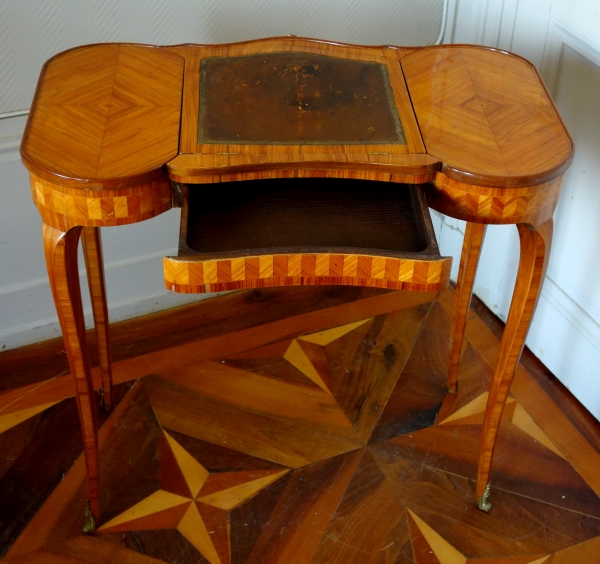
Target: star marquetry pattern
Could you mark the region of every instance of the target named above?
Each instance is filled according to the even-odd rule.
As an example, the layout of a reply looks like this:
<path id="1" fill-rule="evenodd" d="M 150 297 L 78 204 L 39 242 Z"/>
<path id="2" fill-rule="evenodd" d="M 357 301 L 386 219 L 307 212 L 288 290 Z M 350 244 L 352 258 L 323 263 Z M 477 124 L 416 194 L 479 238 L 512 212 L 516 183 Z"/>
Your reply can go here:
<path id="1" fill-rule="evenodd" d="M 503 416 L 503 420 L 511 423 L 562 458 L 565 458 L 559 450 L 523 407 L 516 399 L 509 397 L 507 401 Z M 488 400 L 489 392 L 484 392 L 456 411 L 438 423 L 439 425 L 458 424 L 482 424 L 484 419 L 485 409 Z"/>
<path id="2" fill-rule="evenodd" d="M 251 498 L 256 494 L 288 473 L 288 469 L 211 473 L 198 462 L 176 441 L 163 430 L 161 438 L 160 455 L 160 489 L 100 527 L 98 533 L 176 528 L 211 564 L 230 564 L 229 512 Z"/>
<path id="3" fill-rule="evenodd" d="M 100 456 L 109 461 L 126 454 L 129 466 L 111 465 L 104 478 L 113 493 L 105 502 L 96 535 L 83 535 L 72 509 L 81 506 L 81 472 L 69 472 L 42 510 L 2 560 L 16 564 L 74 559 L 120 563 L 199 561 L 215 564 L 312 564 L 381 562 L 415 564 L 579 564 L 595 562 L 600 551 L 600 499 L 594 474 L 579 475 L 582 466 L 565 443 L 565 437 L 579 438 L 574 429 L 562 429 L 562 439 L 530 405 L 541 397 L 512 393 L 504 410 L 492 488 L 492 513 L 486 515 L 475 509 L 473 488 L 482 424 L 493 370 L 479 348 L 469 341 L 465 343 L 457 394 L 445 394 L 445 370 L 429 352 L 441 342 L 441 328 L 447 327 L 452 295 L 446 292 L 429 308 L 419 305 L 360 320 L 353 309 L 332 323 L 325 313 L 316 326 L 303 326 L 304 335 L 277 334 L 270 343 L 260 334 L 260 346 L 239 350 L 246 331 L 232 333 L 233 350 L 203 361 L 195 358 L 198 342 L 187 345 L 190 359 L 180 366 L 148 375 L 133 385 L 115 411 L 112 429 L 127 429 L 104 444 Z M 61 401 L 72 396 L 72 380 L 61 377 L 0 394 L 0 431 L 8 448 L 26 435 L 38 427 L 47 453 L 45 429 L 76 416 L 74 404 L 62 410 Z M 8 471 L 1 496 L 9 511 L 21 502 L 10 490 L 17 473 Z M 42 547 L 39 531 L 51 530 Z"/>
<path id="4" fill-rule="evenodd" d="M 39 405 L 35 405 L 23 409 L 19 409 L 5 413 L 0 409 L 0 434 L 11 428 L 57 404 L 60 400 Z"/>
<path id="5" fill-rule="evenodd" d="M 479 563 L 510 564 L 542 564 L 548 560 L 549 555 L 524 556 L 488 559 L 476 558 L 468 558 L 439 533 L 411 510 L 407 508 L 406 510 L 415 564 L 475 564 Z"/>
<path id="6" fill-rule="evenodd" d="M 585 564 L 595 562 L 593 559 L 600 549 L 600 536 L 563 550 L 550 554 L 540 555 L 514 556 L 483 558 L 474 558 L 465 556 L 448 540 L 423 519 L 410 509 L 406 508 L 406 512 L 413 551 L 414 560 L 415 564 Z"/>
<path id="7" fill-rule="evenodd" d="M 327 393 L 333 395 L 330 382 L 325 347 L 371 321 L 371 318 L 352 323 L 293 339 L 284 355 L 284 359 L 291 364 Z"/>

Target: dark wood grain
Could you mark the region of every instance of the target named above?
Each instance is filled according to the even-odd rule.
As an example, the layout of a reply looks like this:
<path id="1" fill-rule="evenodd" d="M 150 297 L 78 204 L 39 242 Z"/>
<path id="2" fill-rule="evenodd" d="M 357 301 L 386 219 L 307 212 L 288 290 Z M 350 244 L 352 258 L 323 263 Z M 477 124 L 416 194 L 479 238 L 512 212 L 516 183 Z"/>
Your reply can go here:
<path id="1" fill-rule="evenodd" d="M 493 487 L 536 499 L 543 499 L 555 506 L 565 508 L 575 512 L 600 518 L 600 500 L 566 460 L 562 458 L 510 423 L 503 423 L 497 441 L 498 459 L 490 477 Z M 481 425 L 460 424 L 454 425 L 447 424 L 432 427 L 410 434 L 390 439 L 390 448 L 397 450 L 398 455 L 417 462 L 425 460 L 427 465 L 471 479 L 475 478 L 477 443 L 481 430 Z"/>
<path id="2" fill-rule="evenodd" d="M 210 258 L 256 254 L 257 249 L 270 249 L 271 254 L 284 253 L 306 253 L 325 250 L 329 252 L 350 254 L 368 249 L 382 251 L 382 255 L 393 256 L 398 253 L 437 253 L 434 235 L 427 232 L 424 216 L 429 213 L 415 193 L 416 188 L 403 185 L 355 180 L 328 179 L 324 180 L 294 179 L 279 180 L 275 179 L 219 184 L 219 190 L 207 192 L 199 186 L 190 188 L 187 212 L 187 232 L 184 240 L 180 241 L 181 253 L 199 252 L 206 259 Z"/>
<path id="3" fill-rule="evenodd" d="M 316 564 L 337 563 L 372 563 L 384 561 L 407 563 L 412 562 L 410 544 L 403 504 L 395 495 L 391 486 L 375 462 L 368 449 L 364 454 L 319 548 L 312 562 Z M 371 510 L 377 506 L 377 511 Z"/>
<path id="4" fill-rule="evenodd" d="M 0 434 L 0 497 L 3 501 L 0 505 L 0 557 L 2 556 L 71 468 L 75 460 L 80 456 L 82 451 L 76 402 L 74 398 L 64 401 Z M 130 384 L 115 386 L 115 402 L 119 403 L 129 388 Z M 105 413 L 100 413 L 99 420 L 102 424 L 107 417 Z M 79 523 L 81 526 L 81 514 L 79 514 Z M 57 434 L 56 429 L 62 430 Z"/>
<path id="5" fill-rule="evenodd" d="M 44 67 L 23 142 L 22 159 L 30 171 L 32 195 L 43 219 L 48 272 L 64 336 L 80 414 L 92 514 L 98 519 L 98 446 L 93 376 L 87 350 L 76 268 L 76 245 L 81 227 L 135 223 L 162 213 L 173 205 L 165 164 L 180 151 L 189 155 L 171 168 L 172 178 L 183 183 L 217 183 L 283 176 L 308 177 L 335 176 L 391 183 L 430 183 L 431 206 L 450 215 L 483 223 L 518 223 L 522 245 L 522 258 L 514 297 L 484 418 L 477 488 L 483 507 L 498 429 L 544 275 L 551 234 L 551 217 L 561 190 L 562 177 L 573 156 L 572 143 L 535 69 L 527 61 L 506 53 L 474 47 L 436 47 L 414 50 L 367 48 L 302 39 L 274 39 L 234 45 L 162 48 L 113 44 L 77 48 L 56 56 Z M 302 407 L 291 409 L 290 384 L 278 386 L 228 367 L 210 365 L 189 347 L 174 350 L 175 362 L 148 355 L 140 361 L 140 376 L 148 376 L 154 367 L 161 374 L 152 391 L 155 404 L 162 401 L 157 389 L 169 386 L 172 392 L 161 405 L 163 422 L 205 438 L 195 427 L 202 419 L 181 423 L 175 416 L 177 402 L 187 405 L 190 420 L 193 404 L 214 400 L 231 418 L 236 414 L 260 427 L 252 448 L 296 468 L 365 444 L 378 417 L 363 409 L 373 400 L 387 399 L 394 380 L 375 377 L 370 390 L 359 377 L 355 386 L 332 394 L 323 351 L 303 351 L 306 373 L 330 398 L 295 387 L 296 395 L 305 394 Z M 372 253 L 357 253 L 358 244 L 317 246 L 324 240 L 312 222 L 287 218 L 320 240 L 292 248 L 294 257 L 272 242 L 267 253 L 262 239 L 242 256 L 226 260 L 165 259 L 165 283 L 171 291 L 194 293 L 277 285 L 361 285 L 427 292 L 443 290 L 449 275 L 449 260 L 438 257 L 434 241 L 406 250 L 388 249 L 388 240 Z M 308 445 L 299 432 L 293 455 L 272 444 L 275 423 L 291 426 L 286 409 L 332 441 L 333 451 Z M 259 111 L 266 104 L 291 137 L 255 146 L 252 138 L 268 120 L 250 126 L 250 140 L 236 128 L 219 137 L 228 124 L 244 125 L 252 98 Z M 107 330 L 99 332 L 101 374 L 111 406 Z M 193 503 L 182 534 L 206 552 L 206 539 L 191 539 L 192 521 L 201 519 Z M 230 378 L 246 396 L 236 404 L 223 382 Z M 193 403 L 185 395 L 185 381 L 201 376 L 211 385 L 192 385 Z M 455 319 L 460 326 L 469 304 L 459 297 Z M 434 162 L 420 158 L 426 152 L 438 159 L 444 170 L 432 177 Z M 53 400 L 63 399 L 67 394 L 64 379 L 55 386 Z M 114 369 L 121 382 L 133 377 L 124 363 Z M 317 118 L 317 128 L 296 123 L 303 114 Z M 328 212 L 319 222 L 343 234 Z M 95 301 L 105 302 L 102 290 L 93 290 L 95 272 L 89 271 Z M 211 119 L 224 116 L 215 105 L 221 103 L 227 119 L 211 129 Z M 379 125 L 394 125 L 396 144 Z M 390 208 L 388 201 L 373 214 L 380 220 Z M 239 403 L 247 399 L 259 405 L 255 413 Z M 361 118 L 343 119 L 346 108 L 359 113 Z M 340 114 L 321 116 L 320 110 L 334 107 Z M 313 143 L 314 155 L 306 157 L 302 146 Z M 242 153 L 250 159 L 230 161 L 228 155 Z M 365 139 L 364 117 L 374 138 Z M 298 196 L 283 207 L 298 209 Z M 13 421 L 31 412 L 14 410 Z M 105 319 L 106 303 L 94 308 Z M 429 257 L 402 257 L 404 253 L 423 253 Z M 208 154 L 208 160 L 198 161 L 196 153 Z M 377 164 L 390 166 L 381 175 Z M 4 403 L 11 405 L 12 396 L 4 395 Z M 184 219 L 188 234 L 193 222 Z M 462 88 L 447 88 L 449 80 Z M 360 98 L 365 82 L 369 92 Z M 369 224 L 366 233 L 378 234 Z"/>
<path id="6" fill-rule="evenodd" d="M 450 472 L 435 469 L 423 462 L 429 459 L 425 452 L 424 457 L 406 458 L 383 443 L 369 447 L 382 471 L 403 503 L 461 553 L 470 558 L 486 558 L 531 555 L 545 555 L 585 541 L 598 535 L 600 520 L 576 512 L 558 510 L 552 505 L 501 490 L 494 491 L 498 506 L 488 514 L 479 511 L 474 504 L 475 496 L 474 482 Z"/>
<path id="7" fill-rule="evenodd" d="M 0 528 L 2 532 L 0 544 L 0 556 L 4 554 L 71 467 L 82 451 L 80 436 L 78 429 L 79 423 L 75 399 L 64 402 L 2 434 L 2 457 L 5 464 L 10 462 L 10 467 L 6 469 L 0 481 Z M 24 442 L 11 448 L 7 441 L 13 438 Z M 64 430 L 60 435 L 55 432 L 57 428 Z"/>
<path id="8" fill-rule="evenodd" d="M 430 426 L 434 423 L 441 404 L 446 394 L 445 380 L 446 376 L 446 335 L 449 328 L 449 318 L 437 304 L 433 303 L 410 356 L 384 409 L 374 429 L 370 441 L 375 442 Z"/>
<path id="9" fill-rule="evenodd" d="M 483 406 L 467 417 L 445 421 L 483 396 L 493 373 L 486 359 L 499 341 L 481 324 L 477 333 L 488 331 L 488 338 L 475 340 L 468 326 L 479 318 L 469 316 L 458 392 L 443 399 L 452 290 L 446 291 L 438 304 L 427 303 L 349 321 L 346 328 L 324 323 L 337 307 L 360 311 L 365 298 L 313 311 L 310 328 L 290 336 L 276 333 L 274 342 L 221 355 L 147 377 L 133 386 L 100 430 L 103 523 L 159 491 L 176 492 L 186 502 L 172 509 L 157 508 L 115 532 L 101 532 L 88 539 L 81 534 L 85 478 L 82 458 L 67 470 L 81 450 L 74 398 L 65 400 L 1 434 L 2 453 L 17 456 L 0 479 L 0 492 L 9 502 L 7 509 L 5 545 L 21 535 L 4 558 L 7 564 L 75 562 L 105 563 L 210 562 L 206 555 L 174 526 L 188 504 L 196 503 L 222 564 L 294 564 L 330 562 L 437 564 L 454 556 L 487 564 L 528 564 L 549 554 L 558 563 L 591 562 L 600 534 L 600 498 L 560 453 L 528 433 L 544 432 L 545 419 L 523 425 L 521 400 L 510 396 L 499 434 L 496 469 L 492 476 L 494 507 L 487 516 L 475 508 L 475 475 Z M 147 328 L 153 339 L 165 334 L 165 356 L 190 328 L 205 336 L 203 325 L 191 318 L 205 311 L 221 322 L 221 334 L 237 344 L 253 311 L 266 320 L 285 307 L 285 293 L 273 292 L 277 299 L 256 303 L 225 296 L 178 311 L 146 319 L 165 321 Z M 228 511 L 205 503 L 208 497 L 279 471 L 283 476 Z M 164 432 L 209 473 L 199 494 L 205 501 L 191 502 L 188 484 Z M 330 394 L 284 357 L 295 340 L 334 395 Z M 24 492 L 31 498 L 13 523 L 15 492 Z M 346 420 L 345 426 L 324 424 L 335 408 Z M 439 535 L 435 556 L 422 528 Z M 544 401 L 542 388 L 532 387 L 532 401 Z M 47 497 L 28 528 L 20 531 Z M 40 403 L 47 400 L 43 387 L 38 391 Z M 301 307 L 292 291 L 292 309 Z M 303 303 L 314 308 L 314 294 Z M 288 461 L 295 461 L 299 467 L 289 470 Z M 218 303 L 231 305 L 218 313 Z M 287 390 L 296 402 L 289 405 Z M 153 530 L 126 530 L 136 526 Z M 117 397 L 127 390 L 116 387 Z"/>
<path id="10" fill-rule="evenodd" d="M 311 561 L 334 514 L 362 455 L 360 450 L 351 453 L 320 462 L 294 472 L 272 513 L 271 520 L 272 525 L 264 528 L 246 562 L 248 564 L 282 564 L 295 560 L 299 564 Z"/>
<path id="11" fill-rule="evenodd" d="M 182 344 L 211 336 L 223 335 L 229 332 L 257 326 L 293 315 L 318 310 L 390 292 L 374 288 L 347 287 L 341 288 L 306 288 L 269 288 L 244 291 L 221 297 L 218 301 L 206 300 L 200 304 L 172 309 L 125 321 L 111 324 L 112 357 L 114 361 L 129 359 L 151 352 L 166 349 L 175 344 Z M 58 338 L 0 353 L 0 390 L 5 391 L 70 373 L 63 338 Z M 95 330 L 86 331 L 92 366 L 98 366 Z"/>
<path id="12" fill-rule="evenodd" d="M 200 103 L 198 143 L 243 144 L 378 144 L 393 143 L 406 144 L 385 65 L 372 62 L 347 60 L 306 53 L 264 53 L 239 57 L 205 58 L 201 62 Z"/>

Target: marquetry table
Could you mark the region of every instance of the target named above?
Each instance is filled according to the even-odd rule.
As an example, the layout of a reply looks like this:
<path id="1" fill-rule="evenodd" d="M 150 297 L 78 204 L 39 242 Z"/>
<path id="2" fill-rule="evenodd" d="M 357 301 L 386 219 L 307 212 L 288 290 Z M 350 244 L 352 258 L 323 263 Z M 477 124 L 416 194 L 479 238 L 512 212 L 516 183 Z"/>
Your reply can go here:
<path id="1" fill-rule="evenodd" d="M 166 288 L 187 293 L 287 285 L 346 284 L 435 293 L 449 282 L 450 258 L 440 257 L 427 208 L 467 221 L 452 323 L 448 389 L 455 393 L 464 329 L 486 224 L 517 224 L 522 252 L 515 289 L 485 414 L 476 487 L 480 508 L 488 512 L 490 469 L 499 423 L 543 281 L 552 237 L 552 218 L 566 170 L 573 157 L 573 144 L 534 66 L 519 56 L 485 47 L 452 45 L 419 48 L 355 46 L 317 40 L 286 37 L 223 45 L 185 45 L 164 47 L 124 44 L 103 44 L 79 47 L 57 55 L 44 65 L 21 147 L 22 159 L 30 174 L 32 197 L 43 219 L 43 238 L 48 272 L 74 380 L 84 443 L 88 492 L 86 532 L 93 532 L 100 515 L 96 410 L 78 278 L 77 246 L 82 237 L 100 353 L 104 408 L 111 409 L 111 366 L 100 228 L 144 221 L 177 206 L 182 208 L 179 254 L 164 260 Z"/>

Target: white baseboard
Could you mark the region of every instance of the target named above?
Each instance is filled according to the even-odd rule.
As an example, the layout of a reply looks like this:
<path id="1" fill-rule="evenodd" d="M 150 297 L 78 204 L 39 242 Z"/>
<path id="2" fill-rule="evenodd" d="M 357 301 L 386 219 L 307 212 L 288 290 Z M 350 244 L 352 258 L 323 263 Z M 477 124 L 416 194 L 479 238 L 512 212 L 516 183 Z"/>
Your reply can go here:
<path id="1" fill-rule="evenodd" d="M 162 257 L 170 253 L 166 251 L 107 265 L 106 273 L 110 323 L 112 323 L 195 302 L 216 294 L 185 295 L 172 293 L 162 287 Z M 59 325 L 47 279 L 38 279 L 19 286 L 5 287 L 0 292 L 0 311 L 6 314 L 6 318 L 18 320 L 20 324 L 10 327 L 3 326 L 0 335 L 0 350 L 7 350 L 61 336 Z M 94 326 L 85 276 L 81 271 L 80 278 L 86 324 L 88 328 Z"/>

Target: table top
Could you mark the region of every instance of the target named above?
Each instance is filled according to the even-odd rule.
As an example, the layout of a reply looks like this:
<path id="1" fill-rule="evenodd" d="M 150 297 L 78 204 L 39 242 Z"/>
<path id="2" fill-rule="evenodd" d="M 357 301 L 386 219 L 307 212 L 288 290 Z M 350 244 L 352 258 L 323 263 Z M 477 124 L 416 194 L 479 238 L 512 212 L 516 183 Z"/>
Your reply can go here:
<path id="1" fill-rule="evenodd" d="M 416 182 L 430 180 L 437 170 L 455 181 L 506 188 L 543 184 L 564 173 L 572 158 L 573 144 L 534 66 L 514 54 L 477 46 L 441 46 L 418 48 L 354 46 L 316 40 L 286 37 L 223 45 L 187 45 L 164 47 L 123 44 L 104 44 L 79 47 L 57 55 L 44 65 L 20 152 L 29 171 L 50 182 L 84 189 L 105 190 L 148 183 L 168 172 L 170 179 L 181 182 L 213 182 L 225 174 L 270 170 L 304 169 L 333 176 L 346 170 L 412 175 Z"/>

